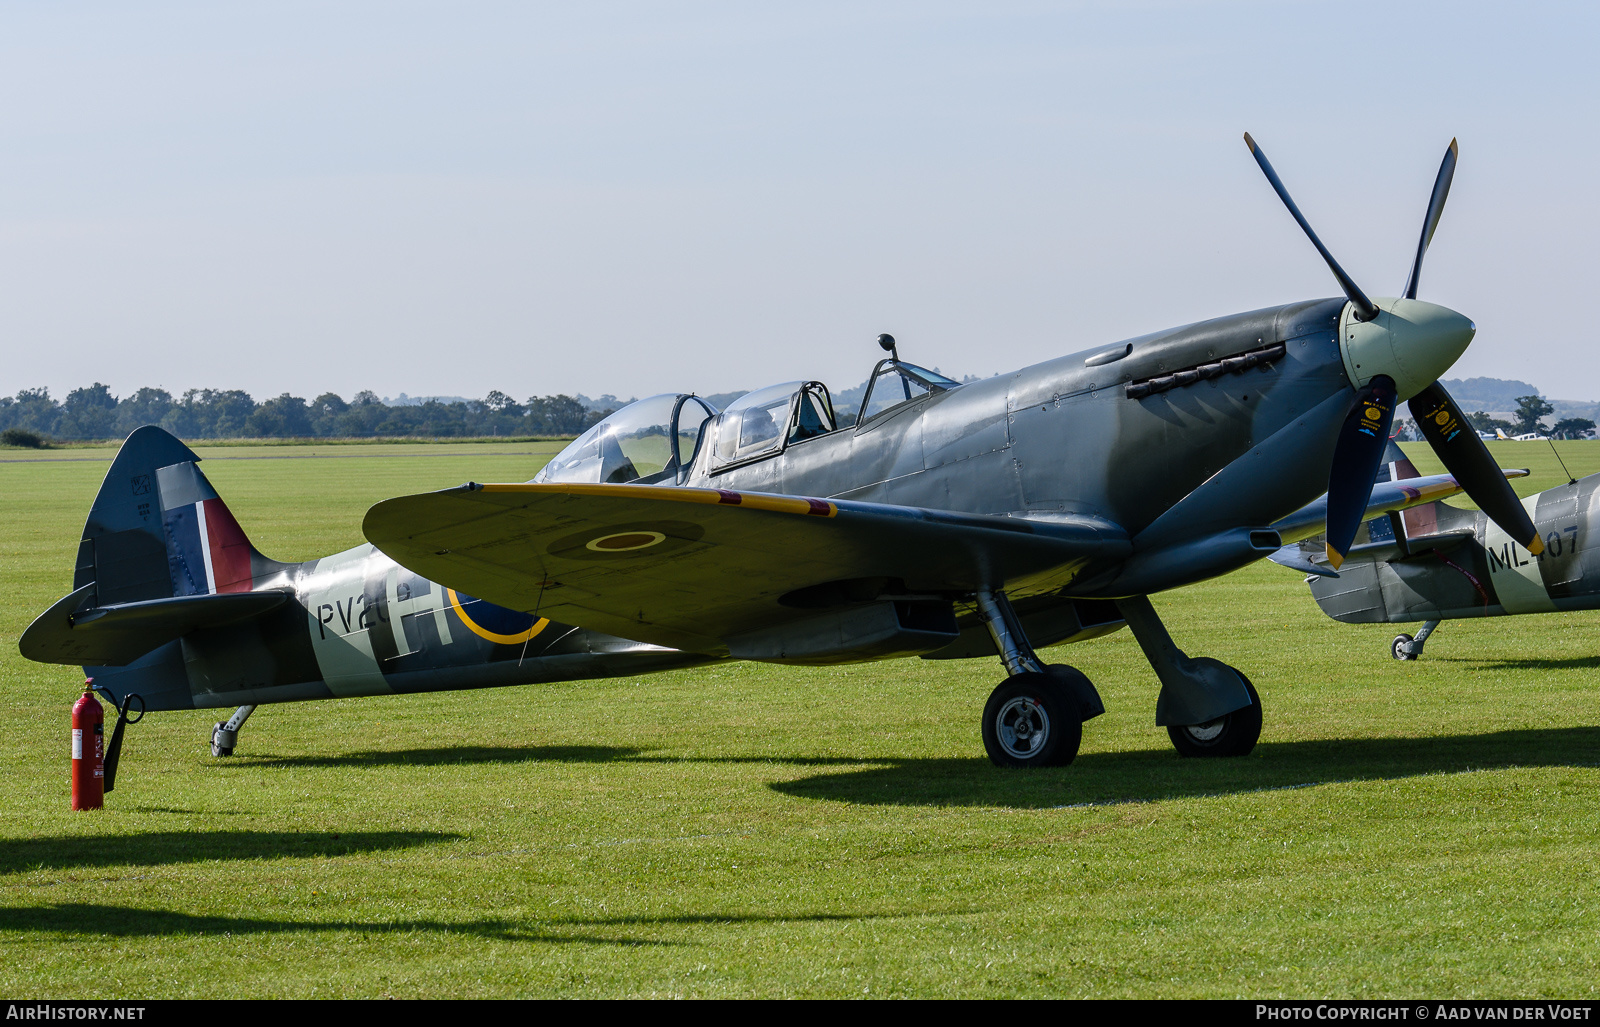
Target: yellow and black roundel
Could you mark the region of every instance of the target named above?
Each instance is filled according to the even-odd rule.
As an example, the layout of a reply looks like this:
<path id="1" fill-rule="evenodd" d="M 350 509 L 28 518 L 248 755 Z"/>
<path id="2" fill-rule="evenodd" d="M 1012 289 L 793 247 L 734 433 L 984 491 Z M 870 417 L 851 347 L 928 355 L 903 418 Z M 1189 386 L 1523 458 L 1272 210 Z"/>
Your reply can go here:
<path id="1" fill-rule="evenodd" d="M 451 589 L 445 590 L 455 613 L 466 627 L 480 637 L 498 644 L 521 644 L 536 636 L 548 625 L 549 621 L 529 614 L 498 606 Z"/>

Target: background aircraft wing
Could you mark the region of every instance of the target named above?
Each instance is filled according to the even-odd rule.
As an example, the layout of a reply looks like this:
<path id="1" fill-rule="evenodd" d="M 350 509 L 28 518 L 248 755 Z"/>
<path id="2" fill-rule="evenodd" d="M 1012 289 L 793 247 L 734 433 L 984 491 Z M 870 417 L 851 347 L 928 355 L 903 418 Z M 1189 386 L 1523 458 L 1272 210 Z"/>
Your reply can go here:
<path id="1" fill-rule="evenodd" d="M 1391 481 L 1378 482 L 1374 486 L 1362 520 L 1436 501 L 1461 493 L 1464 489 L 1451 474 L 1443 474 Z M 1324 496 L 1273 524 L 1286 544 L 1313 537 L 1325 531 L 1328 496 Z M 1507 479 L 1528 476 L 1528 469 L 1507 469 L 1502 471 Z"/>
<path id="2" fill-rule="evenodd" d="M 473 485 L 388 500 L 371 508 L 362 527 L 369 542 L 419 574 L 490 602 L 615 635 L 692 651 L 722 653 L 728 637 L 817 615 L 818 609 L 888 595 L 969 592 L 983 586 L 1051 576 L 1067 582 L 1093 559 L 1123 559 L 1131 549 L 1125 531 L 1107 521 L 1086 517 L 1041 521 L 847 501 L 834 501 L 697 488 L 598 484 Z"/>
<path id="3" fill-rule="evenodd" d="M 1326 514 L 1326 495 L 1274 524 L 1285 543 L 1281 549 L 1270 557 L 1272 561 L 1290 569 L 1321 576 L 1339 577 L 1325 560 L 1320 545 L 1308 540 L 1316 540 L 1324 529 Z M 1444 499 L 1464 491 L 1450 474 L 1376 482 L 1362 521 Z M 1503 471 L 1507 479 L 1528 476 L 1528 469 L 1508 469 Z"/>

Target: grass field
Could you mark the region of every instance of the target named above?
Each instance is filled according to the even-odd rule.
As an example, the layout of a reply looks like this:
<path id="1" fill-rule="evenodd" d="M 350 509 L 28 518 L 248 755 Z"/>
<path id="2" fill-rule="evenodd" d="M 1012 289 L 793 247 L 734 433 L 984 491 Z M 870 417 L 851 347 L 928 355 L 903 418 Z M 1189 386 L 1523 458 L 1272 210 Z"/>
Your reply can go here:
<path id="1" fill-rule="evenodd" d="M 1340 626 L 1317 611 L 1298 575 L 1268 563 L 1154 600 L 1181 646 L 1243 668 L 1262 691 L 1266 728 L 1252 757 L 1225 761 L 1180 761 L 1153 720 L 1156 680 L 1127 632 L 1049 654 L 1090 674 L 1107 702 L 1072 767 L 1031 773 L 999 772 L 983 757 L 977 714 L 1001 672 L 997 661 L 898 661 L 830 670 L 732 664 L 637 679 L 263 707 L 243 730 L 239 757 L 209 756 L 210 712 L 156 714 L 130 730 L 118 787 L 99 814 L 68 811 L 68 715 L 82 678 L 17 656 L 15 639 L 35 614 L 68 589 L 75 543 L 111 450 L 0 451 L 0 577 L 9 598 L 0 628 L 0 992 L 13 997 L 476 996 L 1595 996 L 1600 965 L 1600 613 L 1446 623 L 1416 664 L 1389 659 L 1390 628 Z M 526 480 L 560 444 L 200 448 L 207 472 L 260 549 L 300 560 L 358 544 L 361 514 L 379 498 L 474 480 Z M 1502 464 L 1534 468 L 1522 495 L 1561 481 L 1548 445 L 1496 444 Z M 1560 444 L 1574 474 L 1600 471 L 1600 443 Z"/>

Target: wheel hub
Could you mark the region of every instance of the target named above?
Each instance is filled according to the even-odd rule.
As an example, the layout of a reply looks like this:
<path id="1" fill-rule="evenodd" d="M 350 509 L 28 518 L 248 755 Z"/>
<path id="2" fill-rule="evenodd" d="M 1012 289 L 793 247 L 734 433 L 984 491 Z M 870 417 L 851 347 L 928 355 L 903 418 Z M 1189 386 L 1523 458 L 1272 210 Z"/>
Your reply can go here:
<path id="1" fill-rule="evenodd" d="M 1226 716 L 1200 724 L 1187 726 L 1185 731 L 1197 741 L 1204 742 L 1213 741 L 1221 735 L 1226 725 Z"/>
<path id="2" fill-rule="evenodd" d="M 1038 753 L 1048 739 L 1050 727 L 1049 717 L 1040 703 L 1032 697 L 1020 696 L 1010 700 L 1001 707 L 996 716 L 997 735 L 1001 746 L 1009 755 L 1019 759 L 1028 759 Z"/>

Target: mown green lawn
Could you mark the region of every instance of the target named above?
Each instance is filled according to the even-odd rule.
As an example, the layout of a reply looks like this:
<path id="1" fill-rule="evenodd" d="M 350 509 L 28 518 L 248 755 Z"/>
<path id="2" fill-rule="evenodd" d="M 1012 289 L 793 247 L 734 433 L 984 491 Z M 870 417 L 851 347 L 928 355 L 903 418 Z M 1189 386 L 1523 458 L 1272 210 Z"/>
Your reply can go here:
<path id="1" fill-rule="evenodd" d="M 1600 615 L 1573 614 L 1445 624 L 1416 664 L 1388 658 L 1389 628 L 1339 626 L 1317 611 L 1298 575 L 1270 564 L 1155 599 L 1180 645 L 1242 667 L 1262 691 L 1267 726 L 1252 757 L 1212 762 L 1179 760 L 1152 718 L 1157 682 L 1127 633 L 1050 653 L 1091 675 L 1110 712 L 1086 725 L 1082 756 L 1068 769 L 1003 773 L 984 759 L 976 722 L 999 661 L 898 661 L 830 670 L 731 664 L 637 679 L 261 708 L 242 733 L 239 756 L 214 760 L 207 744 L 215 712 L 154 714 L 130 731 L 118 788 L 98 814 L 68 811 L 68 713 L 82 683 L 75 671 L 22 661 L 14 642 L 33 615 L 68 589 L 75 542 L 111 450 L 1 451 L 0 534 L 0 581 L 8 593 L 0 634 L 0 992 L 10 996 L 1594 996 L 1600 971 Z M 279 559 L 302 559 L 356 544 L 365 507 L 384 497 L 462 482 L 527 479 L 559 444 L 526 442 L 438 447 L 216 447 L 204 467 L 258 546 Z M 1535 468 L 1522 495 L 1559 481 L 1548 445 L 1497 444 L 1502 464 Z M 1573 473 L 1600 471 L 1600 443 L 1561 445 Z"/>

